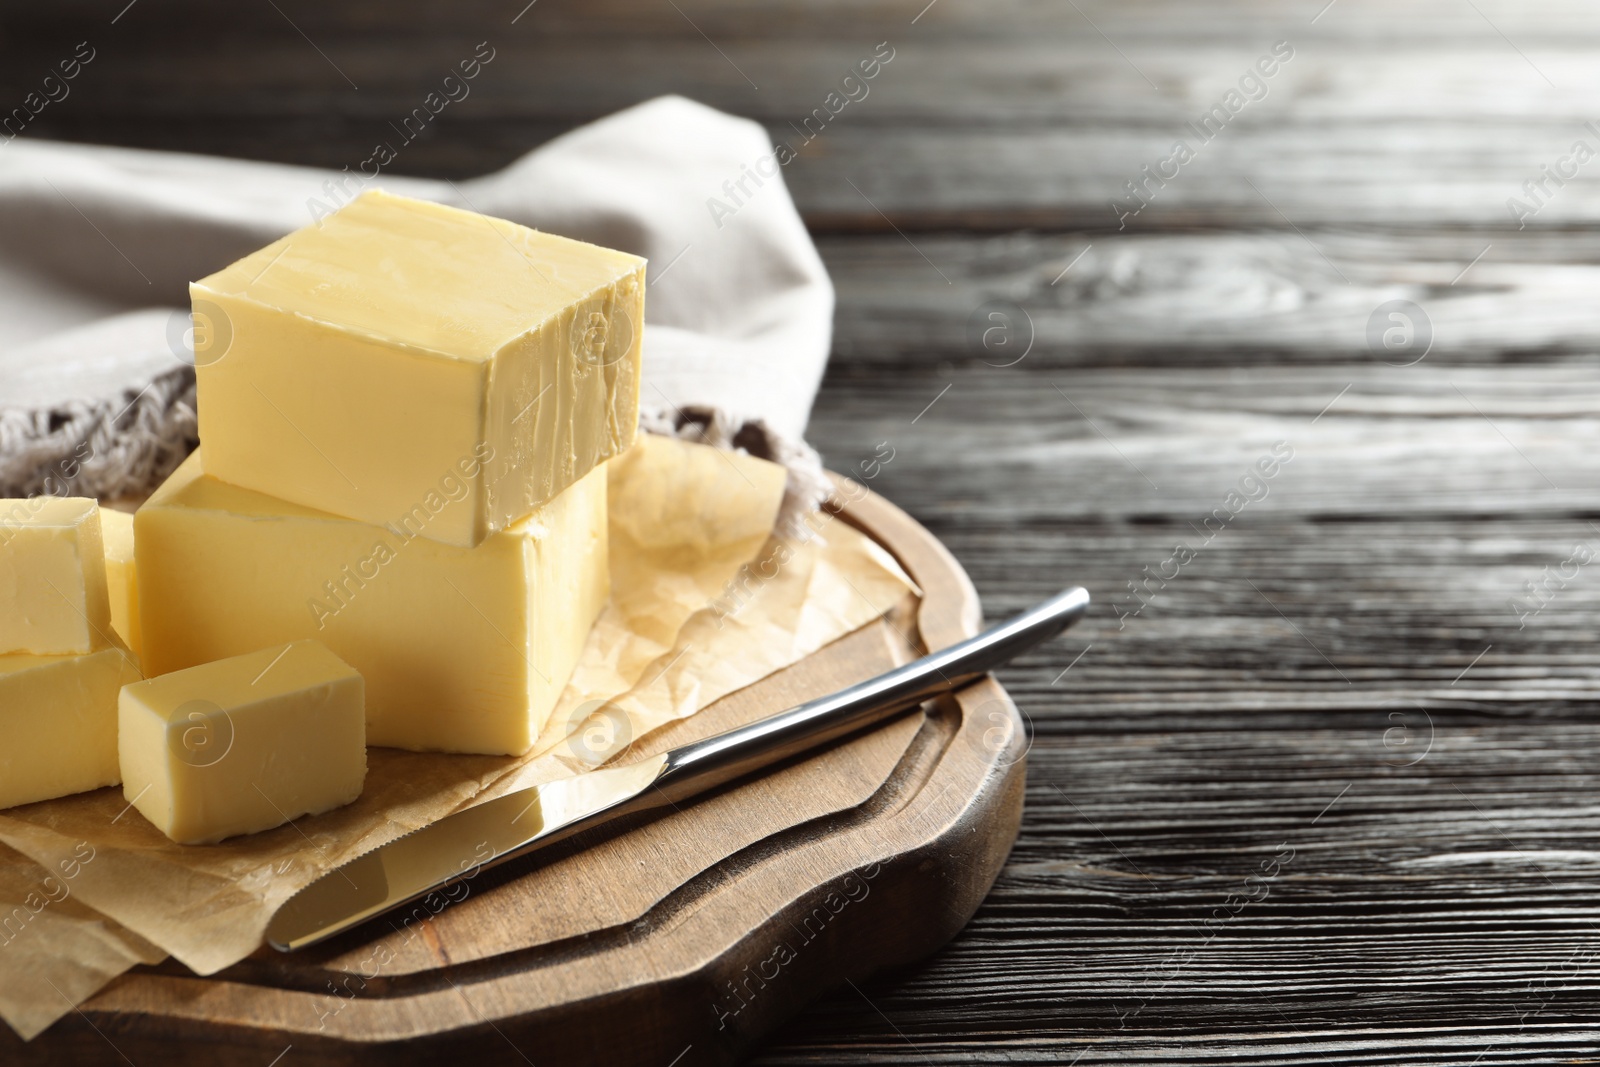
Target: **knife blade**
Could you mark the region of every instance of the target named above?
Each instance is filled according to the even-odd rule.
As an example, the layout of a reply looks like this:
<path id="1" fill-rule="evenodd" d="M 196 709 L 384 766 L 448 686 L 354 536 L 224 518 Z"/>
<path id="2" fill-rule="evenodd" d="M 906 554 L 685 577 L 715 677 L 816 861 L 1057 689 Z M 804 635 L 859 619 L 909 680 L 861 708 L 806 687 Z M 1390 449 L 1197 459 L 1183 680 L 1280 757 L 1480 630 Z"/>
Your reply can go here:
<path id="1" fill-rule="evenodd" d="M 270 921 L 265 937 L 274 948 L 286 952 L 308 947 L 493 867 L 583 831 L 637 813 L 672 805 L 920 706 L 928 699 L 958 689 L 1075 623 L 1088 610 L 1089 593 L 1075 587 L 990 630 L 830 696 L 807 702 L 756 722 L 625 765 L 601 769 L 519 790 L 448 816 L 329 871 L 287 900 Z"/>

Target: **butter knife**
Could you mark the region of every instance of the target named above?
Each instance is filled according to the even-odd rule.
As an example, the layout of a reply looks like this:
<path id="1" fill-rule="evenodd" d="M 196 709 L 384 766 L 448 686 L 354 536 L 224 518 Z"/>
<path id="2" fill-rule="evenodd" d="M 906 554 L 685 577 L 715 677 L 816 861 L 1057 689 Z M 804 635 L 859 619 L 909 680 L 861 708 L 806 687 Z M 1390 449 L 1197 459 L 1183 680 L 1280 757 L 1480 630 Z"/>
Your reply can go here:
<path id="1" fill-rule="evenodd" d="M 411 833 L 328 872 L 287 900 L 270 921 L 265 938 L 275 948 L 286 953 L 319 943 L 379 915 L 475 876 L 479 871 L 529 853 L 558 840 L 629 815 L 669 806 L 913 709 L 933 697 L 959 689 L 1072 625 L 1085 613 L 1090 599 L 1086 589 L 1072 588 L 990 630 L 830 696 L 810 701 L 747 725 L 635 762 L 519 790 L 454 814 Z"/>

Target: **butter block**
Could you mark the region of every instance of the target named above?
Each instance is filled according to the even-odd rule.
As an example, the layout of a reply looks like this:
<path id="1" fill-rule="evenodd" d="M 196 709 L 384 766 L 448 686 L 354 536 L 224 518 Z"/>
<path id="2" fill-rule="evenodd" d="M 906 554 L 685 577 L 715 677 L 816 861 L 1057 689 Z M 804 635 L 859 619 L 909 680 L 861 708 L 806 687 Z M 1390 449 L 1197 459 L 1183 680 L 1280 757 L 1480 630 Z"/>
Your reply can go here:
<path id="1" fill-rule="evenodd" d="M 135 515 L 145 666 L 151 675 L 312 636 L 358 670 L 367 682 L 368 743 L 418 750 L 520 755 L 531 747 L 569 676 L 609 591 L 605 467 L 598 468 L 536 512 L 471 549 L 448 545 L 411 533 L 405 526 L 377 527 L 292 504 L 207 476 L 200 456 L 191 456 Z"/>
<path id="2" fill-rule="evenodd" d="M 278 827 L 304 815 L 317 815 L 354 801 L 362 792 L 366 769 L 363 677 L 317 641 L 304 640 L 225 659 L 127 685 L 121 691 L 118 706 L 118 750 L 125 797 L 151 822 L 178 844 L 203 844 Z"/>
<path id="3" fill-rule="evenodd" d="M 135 561 L 133 514 L 101 507 L 100 518 L 111 629 L 136 656 L 140 653 L 140 642 L 137 575 Z"/>
<path id="4" fill-rule="evenodd" d="M 312 226 L 299 230 L 191 286 L 197 335 L 199 430 L 209 475 L 324 512 L 380 525 L 410 521 L 425 537 L 468 548 L 516 522 L 631 444 L 637 426 L 645 260 L 462 210 L 371 191 Z"/>
<path id="5" fill-rule="evenodd" d="M 128 652 L 112 642 L 91 653 L 79 655 L 12 654 L 0 656 L 0 809 L 115 785 L 120 779 L 117 755 L 117 702 L 119 688 L 140 678 L 139 671 Z"/>
<path id="6" fill-rule="evenodd" d="M 24 652 L 42 655 L 87 653 L 107 646 L 111 629 L 98 502 L 84 498 L 35 497 L 0 500 L 0 653 Z"/>

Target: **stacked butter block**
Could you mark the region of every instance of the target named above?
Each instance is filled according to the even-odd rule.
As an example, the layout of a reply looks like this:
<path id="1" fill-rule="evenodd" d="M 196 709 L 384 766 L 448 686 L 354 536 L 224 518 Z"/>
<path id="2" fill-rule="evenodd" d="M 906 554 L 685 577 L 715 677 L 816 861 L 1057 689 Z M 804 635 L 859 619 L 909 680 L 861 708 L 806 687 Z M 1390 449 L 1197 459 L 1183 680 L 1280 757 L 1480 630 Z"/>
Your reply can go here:
<path id="1" fill-rule="evenodd" d="M 0 809 L 121 783 L 131 805 L 176 842 L 205 844 L 349 804 L 364 787 L 367 743 L 456 753 L 523 754 L 537 739 L 609 594 L 605 462 L 631 445 L 637 420 L 644 260 L 438 205 L 369 192 L 320 224 L 295 233 L 192 286 L 202 445 L 132 518 L 75 497 L 0 501 Z"/>
<path id="2" fill-rule="evenodd" d="M 374 192 L 193 285 L 201 447 L 135 515 L 141 654 L 151 676 L 310 638 L 323 644 L 365 679 L 366 742 L 418 750 L 520 755 L 535 742 L 608 595 L 605 461 L 630 446 L 637 420 L 645 262 L 634 257 L 439 205 Z"/>
<path id="3" fill-rule="evenodd" d="M 119 687 L 140 678 L 136 662 L 112 631 L 98 503 L 84 498 L 39 498 L 0 501 L 0 807 L 9 807 L 116 784 L 120 779 L 117 752 L 116 710 Z"/>

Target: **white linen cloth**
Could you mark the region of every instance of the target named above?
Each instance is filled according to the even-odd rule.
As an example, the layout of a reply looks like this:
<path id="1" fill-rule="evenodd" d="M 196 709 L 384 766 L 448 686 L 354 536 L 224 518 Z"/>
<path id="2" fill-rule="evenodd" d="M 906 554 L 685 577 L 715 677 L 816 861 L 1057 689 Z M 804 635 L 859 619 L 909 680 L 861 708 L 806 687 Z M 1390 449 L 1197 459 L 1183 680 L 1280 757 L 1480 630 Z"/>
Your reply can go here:
<path id="1" fill-rule="evenodd" d="M 796 467 L 793 445 L 800 442 L 829 349 L 834 290 L 779 174 L 747 181 L 734 213 L 725 187 L 773 155 L 763 128 L 680 97 L 661 97 L 560 136 L 497 173 L 458 182 L 361 175 L 355 162 L 344 172 L 145 151 L 21 140 L 0 143 L 0 496 L 66 492 L 111 498 L 145 493 L 176 465 L 194 441 L 193 374 L 186 362 L 187 284 L 336 208 L 363 188 L 375 187 L 457 206 L 648 257 L 642 407 L 652 428 L 683 432 L 686 407 L 696 438 L 709 428 L 725 447 L 749 420 L 776 432 L 777 442 L 750 448 Z"/>

